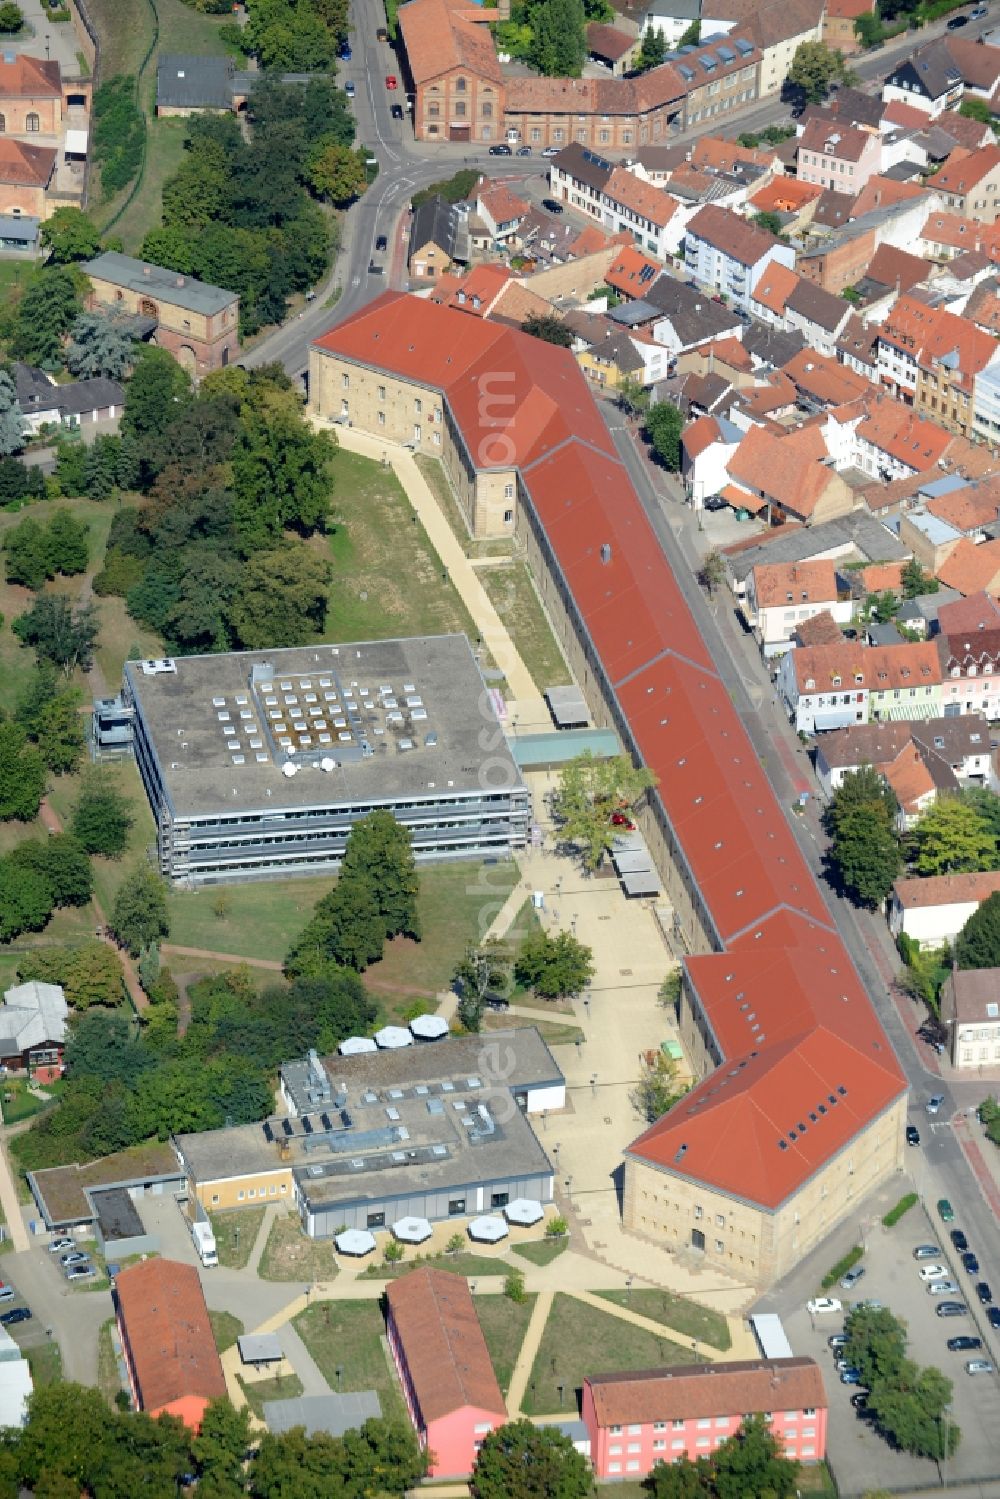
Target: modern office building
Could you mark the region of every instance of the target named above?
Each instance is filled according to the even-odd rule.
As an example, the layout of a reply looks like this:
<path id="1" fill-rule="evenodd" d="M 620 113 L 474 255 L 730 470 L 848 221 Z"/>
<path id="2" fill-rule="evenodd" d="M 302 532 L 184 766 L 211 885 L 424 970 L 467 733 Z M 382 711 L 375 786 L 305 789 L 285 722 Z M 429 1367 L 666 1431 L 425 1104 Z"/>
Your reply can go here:
<path id="1" fill-rule="evenodd" d="M 132 745 L 157 826 L 159 870 L 174 882 L 190 886 L 337 869 L 353 822 L 375 809 L 387 809 L 411 832 L 417 860 L 505 855 L 526 844 L 530 800 L 467 638 L 454 635 L 125 663 L 122 710 L 107 721 L 131 730 Z M 95 715 L 95 733 L 100 747 L 101 724 Z"/>

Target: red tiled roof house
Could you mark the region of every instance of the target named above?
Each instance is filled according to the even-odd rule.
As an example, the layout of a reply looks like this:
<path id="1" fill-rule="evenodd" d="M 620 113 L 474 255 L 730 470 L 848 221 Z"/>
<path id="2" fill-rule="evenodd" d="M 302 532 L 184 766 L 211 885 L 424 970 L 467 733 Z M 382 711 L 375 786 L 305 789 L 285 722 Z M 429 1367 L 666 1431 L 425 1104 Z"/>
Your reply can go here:
<path id="1" fill-rule="evenodd" d="M 787 1457 L 807 1463 L 821 1461 L 826 1453 L 827 1400 L 820 1368 L 811 1358 L 797 1357 L 765 1361 L 759 1360 L 591 1376 L 583 1381 L 582 1416 L 589 1434 L 594 1472 L 597 1479 L 640 1479 L 658 1462 L 671 1463 L 685 1456 L 692 1461 L 711 1454 L 723 1441 L 735 1435 L 746 1415 L 764 1412 Z"/>
<path id="2" fill-rule="evenodd" d="M 507 1413 L 467 1283 L 461 1276 L 422 1267 L 389 1284 L 387 1292 L 387 1333 L 389 1346 L 400 1377 L 407 1407 L 422 1448 L 430 1453 L 430 1477 L 465 1477 L 471 1472 L 483 1439 L 490 1431 L 506 1423 Z"/>
<path id="3" fill-rule="evenodd" d="M 155 1418 L 163 1412 L 180 1417 L 191 1430 L 198 1431 L 209 1401 L 227 1396 L 226 1384 L 197 1270 L 192 1266 L 156 1257 L 133 1264 L 120 1272 L 115 1283 L 115 1313 L 134 1406 Z"/>

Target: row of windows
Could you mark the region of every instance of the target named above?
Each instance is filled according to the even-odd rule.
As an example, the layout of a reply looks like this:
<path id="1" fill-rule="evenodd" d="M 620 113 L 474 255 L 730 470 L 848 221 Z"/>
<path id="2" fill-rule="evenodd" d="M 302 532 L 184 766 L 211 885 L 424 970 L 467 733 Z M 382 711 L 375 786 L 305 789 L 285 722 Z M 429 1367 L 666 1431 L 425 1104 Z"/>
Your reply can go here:
<path id="1" fill-rule="evenodd" d="M 30 112 L 26 115 L 24 128 L 26 133 L 38 133 L 40 130 L 40 118 L 38 114 L 34 112 Z M 0 113 L 0 133 L 6 132 L 6 119 L 4 115 Z"/>
<path id="2" fill-rule="evenodd" d="M 263 1186 L 259 1188 L 239 1189 L 237 1193 L 237 1200 L 241 1202 L 247 1200 L 287 1194 L 287 1183 L 283 1181 L 280 1185 L 272 1184 L 267 1188 Z M 211 1197 L 211 1204 L 216 1207 L 220 1202 L 220 1194 L 214 1192 Z"/>

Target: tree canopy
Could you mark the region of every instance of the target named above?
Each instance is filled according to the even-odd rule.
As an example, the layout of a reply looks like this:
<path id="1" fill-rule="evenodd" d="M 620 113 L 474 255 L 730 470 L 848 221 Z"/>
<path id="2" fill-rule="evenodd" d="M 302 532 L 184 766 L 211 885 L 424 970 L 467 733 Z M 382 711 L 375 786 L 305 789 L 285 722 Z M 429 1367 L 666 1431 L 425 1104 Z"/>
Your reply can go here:
<path id="1" fill-rule="evenodd" d="M 997 867 L 997 836 L 980 815 L 974 803 L 956 797 L 940 796 L 921 816 L 913 832 L 916 871 L 922 875 L 988 870 Z"/>
<path id="2" fill-rule="evenodd" d="M 591 949 L 568 932 L 560 932 L 553 936 L 539 930 L 526 938 L 517 955 L 514 968 L 515 976 L 519 982 L 530 987 L 541 998 L 560 998 L 579 993 L 592 978 L 594 971 Z"/>
<path id="3" fill-rule="evenodd" d="M 482 1442 L 469 1483 L 472 1499 L 584 1499 L 592 1492 L 593 1482 L 590 1466 L 568 1437 L 554 1427 L 538 1426 L 523 1418 L 505 1424 L 491 1431 Z"/>
<path id="4" fill-rule="evenodd" d="M 559 784 L 553 803 L 553 814 L 561 836 L 569 843 L 579 845 L 586 868 L 596 869 L 618 834 L 632 824 L 632 816 L 643 800 L 646 792 L 658 782 L 655 774 L 647 768 L 636 768 L 627 755 L 599 759 L 588 751 L 572 760 L 560 773 Z"/>
<path id="5" fill-rule="evenodd" d="M 669 472 L 677 472 L 680 468 L 680 438 L 684 423 L 679 409 L 668 401 L 659 401 L 649 407 L 644 419 L 645 432 L 654 454 Z"/>
<path id="6" fill-rule="evenodd" d="M 971 969 L 1000 967 L 1000 892 L 994 892 L 970 915 L 956 941 L 955 956 L 960 969 Z"/>
<path id="7" fill-rule="evenodd" d="M 787 74 L 787 89 L 806 103 L 822 103 L 834 82 L 851 83 L 855 78 L 848 66 L 842 53 L 819 41 L 805 41 L 798 46 Z"/>
<path id="8" fill-rule="evenodd" d="M 760 1413 L 745 1416 L 737 1434 L 723 1441 L 712 1455 L 693 1462 L 685 1456 L 673 1463 L 657 1462 L 643 1483 L 653 1499 L 748 1499 L 752 1495 L 760 1499 L 790 1499 L 797 1491 L 800 1464 L 783 1456 L 780 1442 L 772 1433 L 768 1420 Z"/>
<path id="9" fill-rule="evenodd" d="M 895 829 L 898 804 L 892 791 L 873 767 L 867 766 L 845 776 L 826 810 L 824 820 L 831 837 L 829 861 L 845 891 L 859 904 L 874 907 L 886 899 L 902 866 L 902 854 Z"/>

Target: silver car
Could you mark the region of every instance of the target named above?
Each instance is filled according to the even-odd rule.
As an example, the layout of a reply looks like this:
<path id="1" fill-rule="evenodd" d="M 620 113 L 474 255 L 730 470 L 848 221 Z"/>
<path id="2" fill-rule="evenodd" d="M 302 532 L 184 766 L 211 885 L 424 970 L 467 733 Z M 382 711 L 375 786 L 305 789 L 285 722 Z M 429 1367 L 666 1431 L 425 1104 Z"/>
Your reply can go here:
<path id="1" fill-rule="evenodd" d="M 927 1294 L 934 1296 L 939 1296 L 943 1295 L 954 1296 L 959 1290 L 957 1283 L 950 1279 L 941 1279 L 929 1283 L 926 1287 Z"/>

